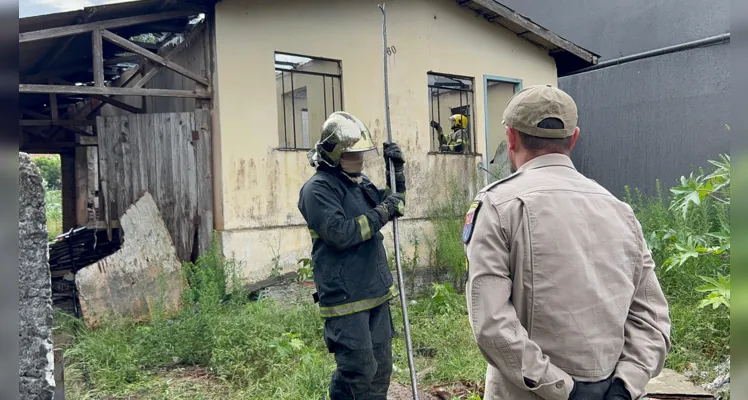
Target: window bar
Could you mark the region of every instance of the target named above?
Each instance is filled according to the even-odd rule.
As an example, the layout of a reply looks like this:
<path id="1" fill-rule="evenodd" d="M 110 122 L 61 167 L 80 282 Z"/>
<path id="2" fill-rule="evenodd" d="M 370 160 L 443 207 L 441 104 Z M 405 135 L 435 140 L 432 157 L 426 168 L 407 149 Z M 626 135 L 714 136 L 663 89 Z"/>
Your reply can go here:
<path id="1" fill-rule="evenodd" d="M 324 118 L 327 119 L 329 115 L 328 116 L 327 110 L 327 106 L 326 91 L 325 86 L 326 88 L 326 76 L 323 75 L 322 77 L 323 81 L 323 90 L 324 110 Z"/>
<path id="2" fill-rule="evenodd" d="M 334 82 L 334 78 L 331 78 L 331 86 L 332 104 L 333 112 L 337 111 L 336 110 L 335 103 Z"/>
<path id="3" fill-rule="evenodd" d="M 284 137 L 285 142 L 284 143 L 284 147 L 288 149 L 287 130 L 287 116 L 286 112 L 285 87 L 285 73 L 282 69 L 281 73 L 282 75 L 282 93 L 281 98 L 283 105 Z"/>
<path id="4" fill-rule="evenodd" d="M 292 122 L 293 126 L 294 142 L 294 149 L 296 149 L 297 148 L 296 143 L 296 126 L 295 121 L 296 123 L 295 116 L 295 96 L 293 80 L 293 75 L 294 75 L 291 71 L 290 76 L 291 89 L 292 111 Z"/>

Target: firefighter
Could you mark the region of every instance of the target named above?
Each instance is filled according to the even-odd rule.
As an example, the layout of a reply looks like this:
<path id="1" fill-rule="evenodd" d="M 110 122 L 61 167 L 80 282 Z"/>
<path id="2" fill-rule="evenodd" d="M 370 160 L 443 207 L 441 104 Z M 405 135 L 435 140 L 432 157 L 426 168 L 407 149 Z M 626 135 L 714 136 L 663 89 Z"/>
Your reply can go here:
<path id="1" fill-rule="evenodd" d="M 459 114 L 455 114 L 449 117 L 452 132 L 448 135 L 444 133 L 442 128 L 438 122 L 432 120 L 431 125 L 438 133 L 439 142 L 441 151 L 446 152 L 462 153 L 468 140 L 468 135 L 467 131 L 468 119 L 465 115 Z"/>
<path id="2" fill-rule="evenodd" d="M 329 352 L 334 353 L 337 367 L 331 378 L 329 393 L 331 400 L 358 399 L 386 400 L 392 369 L 392 340 L 394 333 L 389 303 L 398 294 L 390 271 L 380 230 L 390 221 L 404 215 L 405 193 L 404 158 L 398 146 L 392 142 L 383 145 L 385 163 L 388 169 L 386 189 L 379 189 L 362 173 L 364 160 L 379 154 L 367 128 L 358 118 L 346 112 L 335 112 L 324 122 L 320 139 L 308 154 L 310 164 L 316 168 L 316 173 L 301 187 L 298 207 L 306 222 L 312 239 L 313 272 L 321 316 L 325 319 L 323 336 Z M 393 162 L 396 175 L 396 193 L 390 193 L 389 160 Z"/>

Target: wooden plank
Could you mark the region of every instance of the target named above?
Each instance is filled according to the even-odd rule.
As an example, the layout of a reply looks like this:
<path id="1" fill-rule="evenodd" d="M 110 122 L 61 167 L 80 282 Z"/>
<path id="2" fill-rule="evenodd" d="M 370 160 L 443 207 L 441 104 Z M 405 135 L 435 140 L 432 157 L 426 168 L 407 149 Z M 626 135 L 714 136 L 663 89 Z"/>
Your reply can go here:
<path id="1" fill-rule="evenodd" d="M 94 85 L 97 87 L 104 87 L 104 65 L 103 54 L 102 31 L 101 29 L 94 29 L 92 32 L 92 51 L 93 67 Z"/>
<path id="2" fill-rule="evenodd" d="M 94 126 L 96 123 L 96 121 L 90 120 L 20 120 L 19 123 L 20 126 Z"/>
<path id="3" fill-rule="evenodd" d="M 198 236 L 198 254 L 203 255 L 208 251 L 213 238 L 213 196 L 212 151 L 211 146 L 212 142 L 211 121 L 210 110 L 195 110 L 195 125 L 196 129 L 199 133 L 199 139 L 193 142 L 195 157 L 197 185 L 197 218 L 200 224 L 197 226 Z"/>
<path id="4" fill-rule="evenodd" d="M 213 194 L 212 212 L 213 224 L 211 228 L 219 231 L 224 230 L 223 207 L 223 191 L 222 170 L 221 136 L 219 114 L 219 99 L 217 95 L 211 99 L 210 127 L 211 137 L 211 141 L 210 145 L 211 149 L 212 166 L 211 173 L 213 177 L 213 181 L 211 186 Z M 209 68 L 212 83 L 211 92 L 218 93 L 216 61 L 217 57 L 216 30 L 215 13 L 212 11 L 206 14 L 206 19 L 209 23 L 208 38 L 210 42 L 211 56 L 211 64 Z"/>
<path id="5" fill-rule="evenodd" d="M 51 94 L 49 95 L 50 99 L 50 113 L 52 120 L 59 120 L 59 112 L 57 99 L 57 95 L 55 94 Z"/>
<path id="6" fill-rule="evenodd" d="M 471 0 L 476 4 L 497 14 L 503 18 L 527 31 L 531 32 L 554 45 L 563 49 L 592 64 L 596 64 L 598 59 L 596 55 L 565 39 L 535 23 L 505 6 L 494 0 Z"/>
<path id="7" fill-rule="evenodd" d="M 68 153 L 64 153 L 60 155 L 61 161 L 61 175 L 62 197 L 63 231 L 66 231 L 75 227 L 76 220 L 75 219 L 75 158 L 74 154 Z"/>
<path id="8" fill-rule="evenodd" d="M 163 55 L 163 59 L 170 61 L 188 47 L 190 43 L 204 31 L 203 25 L 201 24 L 186 36 L 184 40 L 179 44 L 171 49 Z M 141 79 L 134 83 L 131 87 L 136 88 L 142 88 L 147 83 L 163 68 L 160 66 L 155 68 L 151 68 Z"/>
<path id="9" fill-rule="evenodd" d="M 86 226 L 88 223 L 88 194 L 89 190 L 88 183 L 88 148 L 84 147 L 79 147 L 75 149 L 75 214 L 76 226 Z"/>
<path id="10" fill-rule="evenodd" d="M 98 146 L 98 138 L 97 136 L 85 135 L 79 135 L 77 138 L 77 143 L 82 146 Z"/>
<path id="11" fill-rule="evenodd" d="M 68 86 L 66 85 L 49 85 L 19 84 L 19 93 L 27 93 L 46 94 L 50 93 L 67 94 L 121 96 L 146 96 L 169 97 L 202 98 L 211 98 L 211 94 L 204 90 L 180 90 L 158 89 L 133 88 L 111 87 Z"/>
<path id="12" fill-rule="evenodd" d="M 70 36 L 90 32 L 96 29 L 111 29 L 142 24 L 146 23 L 193 16 L 200 12 L 188 10 L 180 10 L 174 11 L 136 16 L 82 24 L 63 27 L 52 28 L 29 32 L 19 34 L 19 43 L 24 43 L 41 40 Z"/>
<path id="13" fill-rule="evenodd" d="M 106 128 L 106 120 L 102 117 L 97 117 L 97 131 L 99 155 L 99 176 L 101 191 L 102 202 L 101 207 L 104 220 L 107 231 L 108 239 L 112 240 L 112 227 L 110 223 L 111 219 L 110 214 L 111 213 L 109 201 L 110 197 L 108 183 L 110 179 L 108 173 L 109 167 L 108 165 L 109 161 L 108 157 L 109 151 L 107 145 L 109 134 Z"/>
<path id="14" fill-rule="evenodd" d="M 52 50 L 45 53 L 44 57 L 37 63 L 34 66 L 31 70 L 30 74 L 37 75 L 41 73 L 45 70 L 61 55 L 65 52 L 75 38 L 75 36 L 71 36 L 58 40 L 55 45 L 51 48 Z M 76 20 L 77 24 L 87 23 L 97 10 L 89 8 L 84 10 L 84 15 Z"/>
<path id="15" fill-rule="evenodd" d="M 144 112 L 143 109 L 136 107 L 130 105 L 124 102 L 118 100 L 111 97 L 100 95 L 91 95 L 91 97 L 99 100 L 105 103 L 112 105 L 116 107 L 136 114 Z"/>
<path id="16" fill-rule="evenodd" d="M 140 55 L 150 60 L 199 83 L 206 87 L 209 85 L 209 82 L 203 77 L 198 74 L 188 70 L 183 67 L 133 43 L 132 42 L 109 31 L 106 30 L 102 31 L 103 38 L 127 50 Z"/>

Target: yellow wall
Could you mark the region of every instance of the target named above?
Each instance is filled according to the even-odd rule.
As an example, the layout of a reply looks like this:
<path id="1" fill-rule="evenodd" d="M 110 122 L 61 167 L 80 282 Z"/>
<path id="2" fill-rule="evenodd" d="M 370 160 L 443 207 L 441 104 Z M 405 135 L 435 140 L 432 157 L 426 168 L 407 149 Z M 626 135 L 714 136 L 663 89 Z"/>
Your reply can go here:
<path id="1" fill-rule="evenodd" d="M 308 164 L 305 152 L 278 150 L 278 108 L 274 62 L 275 51 L 341 60 L 344 109 L 359 117 L 369 127 L 378 144 L 386 140 L 383 97 L 381 17 L 377 0 L 336 0 L 258 1 L 224 0 L 216 4 L 217 76 L 221 138 L 222 196 L 224 229 L 221 235 L 225 255 L 234 255 L 245 264 L 245 276 L 250 282 L 266 278 L 275 263 L 291 271 L 297 258 L 309 256 L 310 240 L 303 219 L 297 209 L 299 189 L 314 171 Z M 477 152 L 485 153 L 483 74 L 522 79 L 525 86 L 536 84 L 557 84 L 555 61 L 538 47 L 456 5 L 453 0 L 392 0 L 387 2 L 389 46 L 396 46 L 396 53 L 389 57 L 390 102 L 393 137 L 403 148 L 407 159 L 408 205 L 402 227 L 404 239 L 416 232 L 428 236 L 428 224 L 423 221 L 429 198 L 442 194 L 447 183 L 439 180 L 451 174 L 465 175 L 475 172 L 475 165 L 482 157 L 429 154 L 431 135 L 427 80 L 427 71 L 473 77 L 475 84 L 474 128 Z M 380 158 L 367 163 L 365 171 L 375 183 L 383 184 L 384 166 Z M 389 226 L 385 232 L 388 246 L 391 242 Z"/>

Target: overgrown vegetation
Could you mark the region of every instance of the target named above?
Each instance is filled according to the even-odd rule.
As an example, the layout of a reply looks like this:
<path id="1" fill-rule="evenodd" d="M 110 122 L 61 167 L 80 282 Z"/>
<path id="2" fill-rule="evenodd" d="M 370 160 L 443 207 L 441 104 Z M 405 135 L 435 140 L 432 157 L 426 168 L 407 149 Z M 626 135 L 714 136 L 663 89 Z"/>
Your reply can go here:
<path id="1" fill-rule="evenodd" d="M 626 188 L 625 201 L 631 205 L 641 223 L 657 266 L 657 273 L 669 303 L 672 322 L 672 348 L 667 360 L 666 366 L 682 372 L 691 371 L 695 380 L 701 383 L 714 377 L 713 367 L 724 361 L 729 354 L 730 329 L 729 310 L 729 247 L 730 243 L 729 206 L 729 180 L 730 159 L 726 156 L 719 162 L 711 162 L 715 169 L 709 173 L 701 172 L 681 178 L 679 184 L 671 189 L 669 193 L 664 193 L 658 180 L 656 195 L 649 197 L 642 195 L 640 191 Z"/>
<path id="2" fill-rule="evenodd" d="M 322 324 L 317 305 L 307 301 L 297 305 L 273 303 L 269 300 L 253 301 L 237 282 L 237 263 L 219 256 L 219 248 L 214 247 L 194 264 L 184 264 L 185 279 L 190 284 L 184 294 L 182 310 L 173 316 L 154 309 L 147 324 L 123 319 L 111 321 L 96 329 L 88 329 L 79 321 L 61 314 L 56 317 L 58 335 L 69 334 L 73 338 L 66 352 L 66 393 L 70 399 L 92 399 L 107 396 L 140 396 L 151 399 L 218 399 L 320 399 L 325 392 L 335 364 L 322 339 Z M 419 371 L 430 371 L 420 380 L 423 385 L 451 382 L 457 380 L 480 382 L 486 366 L 473 343 L 467 323 L 464 298 L 446 286 L 436 285 L 432 297 L 417 301 L 410 309 L 414 346 L 419 349 L 436 349 L 416 358 Z M 403 337 L 399 335 L 394 344 L 395 379 L 408 383 L 408 366 Z M 393 320 L 398 331 L 402 333 L 402 318 L 398 304 L 392 304 Z"/>
<path id="3" fill-rule="evenodd" d="M 56 317 L 59 331 L 71 334 L 73 338 L 67 350 L 66 389 L 71 399 L 100 398 L 104 396 L 138 396 L 151 399 L 319 399 L 324 395 L 335 363 L 322 341 L 322 323 L 317 306 L 310 301 L 284 304 L 252 300 L 237 279 L 238 264 L 221 256 L 216 246 L 194 264 L 183 265 L 187 284 L 181 311 L 172 316 L 155 309 L 147 324 L 118 319 L 92 331 L 73 318 Z M 672 324 L 672 349 L 665 366 L 681 371 L 702 371 L 692 375 L 699 384 L 713 377 L 713 366 L 723 361 L 729 352 L 729 157 L 715 164 L 714 172 L 689 175 L 668 193 L 659 188 L 654 196 L 645 196 L 639 191 L 626 188 L 625 200 L 631 205 L 641 223 L 658 268 L 657 273 L 670 305 Z M 432 285 L 429 296 L 416 299 L 409 307 L 412 337 L 421 387 L 462 381 L 480 389 L 486 365 L 474 342 L 469 324 L 464 296 L 455 291 L 463 286 L 465 259 L 460 236 L 465 214 L 473 195 L 456 186 L 449 194 L 434 201 L 429 210 L 435 227 L 432 264 L 449 272 L 452 281 Z M 398 335 L 393 344 L 395 381 L 407 383 L 409 378 L 400 307 L 395 300 L 391 308 Z M 306 281 L 312 277 L 311 260 L 300 260 L 298 281 Z M 404 269 L 409 270 L 412 260 L 403 259 Z"/>
<path id="4" fill-rule="evenodd" d="M 32 156 L 32 160 L 38 168 L 43 180 L 45 191 L 45 203 L 48 235 L 50 240 L 62 233 L 62 215 L 61 192 L 61 161 L 59 155 L 38 155 Z"/>

